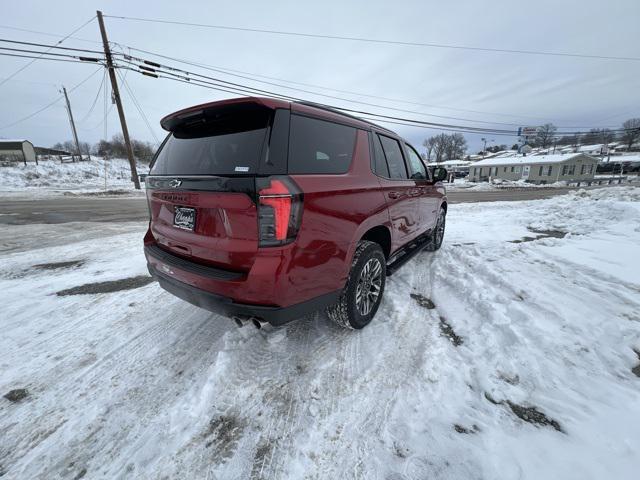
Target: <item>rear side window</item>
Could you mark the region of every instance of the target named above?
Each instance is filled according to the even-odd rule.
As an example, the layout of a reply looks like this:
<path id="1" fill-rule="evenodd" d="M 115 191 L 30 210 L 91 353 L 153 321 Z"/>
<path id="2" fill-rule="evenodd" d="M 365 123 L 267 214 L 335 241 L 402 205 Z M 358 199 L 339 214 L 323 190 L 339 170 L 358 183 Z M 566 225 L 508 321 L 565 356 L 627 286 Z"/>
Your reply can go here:
<path id="1" fill-rule="evenodd" d="M 178 127 L 168 138 L 159 152 L 150 171 L 150 175 L 230 175 L 255 174 L 258 170 L 272 112 L 265 109 L 253 110 L 250 115 L 244 114 L 219 114 L 214 117 L 185 126 Z"/>
<path id="2" fill-rule="evenodd" d="M 418 153 L 409 145 L 405 144 L 408 154 L 409 160 L 409 164 L 411 171 L 411 179 L 420 180 L 424 180 L 428 178 L 426 169 Z"/>
<path id="3" fill-rule="evenodd" d="M 356 135 L 356 128 L 298 115 L 291 115 L 289 144 L 288 167 L 289 174 L 335 174 L 346 173 L 350 167 L 354 151 Z"/>
<path id="4" fill-rule="evenodd" d="M 407 173 L 405 164 L 400 145 L 397 140 L 381 135 L 379 136 L 386 158 L 389 171 L 389 178 L 394 179 L 407 179 Z"/>
<path id="5" fill-rule="evenodd" d="M 383 177 L 389 178 L 389 171 L 383 149 L 380 140 L 379 136 L 375 134 L 371 134 L 373 146 L 374 160 L 373 167 L 376 174 Z"/>

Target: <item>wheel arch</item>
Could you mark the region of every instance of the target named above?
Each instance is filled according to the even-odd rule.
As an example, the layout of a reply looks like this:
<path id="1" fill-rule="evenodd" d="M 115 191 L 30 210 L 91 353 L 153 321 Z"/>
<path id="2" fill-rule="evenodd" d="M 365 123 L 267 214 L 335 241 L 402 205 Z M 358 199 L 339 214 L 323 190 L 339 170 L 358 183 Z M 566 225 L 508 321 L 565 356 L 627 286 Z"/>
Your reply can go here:
<path id="1" fill-rule="evenodd" d="M 360 241 L 364 240 L 368 240 L 376 243 L 380 245 L 382 249 L 386 259 L 388 259 L 390 254 L 391 248 L 391 233 L 388 227 L 382 225 L 378 225 L 373 227 L 368 230 L 361 236 Z"/>

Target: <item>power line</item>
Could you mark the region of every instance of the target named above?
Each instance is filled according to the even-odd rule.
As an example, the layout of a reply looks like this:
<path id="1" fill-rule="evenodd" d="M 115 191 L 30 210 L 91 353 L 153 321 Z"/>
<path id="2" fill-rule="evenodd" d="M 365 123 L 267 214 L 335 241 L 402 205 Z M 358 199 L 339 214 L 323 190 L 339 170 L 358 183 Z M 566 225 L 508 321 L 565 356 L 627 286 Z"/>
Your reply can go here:
<path id="1" fill-rule="evenodd" d="M 13 122 L 0 127 L 0 131 L 1 130 L 11 127 L 29 119 L 35 116 L 51 107 L 61 100 L 65 96 L 60 94 L 55 100 L 34 112 L 20 119 Z M 71 92 L 75 90 L 85 83 L 91 78 L 101 71 L 101 69 L 98 69 L 79 83 L 69 89 L 68 92 Z"/>
<path id="2" fill-rule="evenodd" d="M 152 67 L 136 65 L 144 70 L 132 70 L 147 76 L 159 78 L 165 78 L 180 82 L 235 94 L 239 93 L 244 95 L 248 93 L 252 95 L 256 93 L 267 94 L 273 98 L 278 98 L 296 101 L 303 100 L 298 98 L 279 94 L 270 91 L 259 89 L 236 83 L 222 81 L 218 79 L 199 74 L 162 65 L 139 58 L 148 65 L 154 65 Z M 331 107 L 342 111 L 375 117 L 377 121 L 381 121 L 448 131 L 456 131 L 466 133 L 478 133 L 498 135 L 517 136 L 516 130 L 494 129 L 461 125 L 457 125 L 429 122 L 381 114 L 341 107 Z M 556 132 L 557 136 L 563 135 L 582 134 L 586 132 Z M 203 80 L 188 76 L 193 75 L 214 81 Z M 132 62 L 125 59 L 125 62 L 137 66 Z M 174 71 L 168 72 L 163 69 L 169 69 Z M 174 72 L 184 72 L 182 75 Z M 132 68 L 119 66 L 119 68 Z M 224 82 L 222 86 L 218 82 Z"/>
<path id="3" fill-rule="evenodd" d="M 0 50 L 3 50 L 15 52 L 19 52 L 31 54 L 41 54 L 38 58 L 49 59 L 49 57 L 71 58 L 83 61 L 100 62 L 98 61 L 102 60 L 94 57 L 86 57 L 77 55 L 73 55 L 64 53 L 55 53 L 43 52 L 39 50 L 21 49 L 14 48 L 8 47 L 0 47 Z M 43 57 L 46 55 L 48 57 Z"/>
<path id="4" fill-rule="evenodd" d="M 204 69 L 253 81 L 323 97 L 346 102 L 353 103 L 406 113 L 416 114 L 422 116 L 470 122 L 475 123 L 482 123 L 490 125 L 500 125 L 514 127 L 521 127 L 521 123 L 511 123 L 472 119 L 421 112 L 417 112 L 413 110 L 402 109 L 378 104 L 334 96 L 271 82 L 267 82 L 255 79 L 255 74 L 244 72 L 251 76 L 240 75 L 226 72 L 225 70 L 208 65 L 189 61 L 127 46 L 129 49 L 149 54 Z M 388 101 L 392 101 L 436 108 L 448 108 L 444 107 L 431 105 L 363 94 L 355 92 L 333 89 L 280 79 L 276 79 L 281 81 L 311 86 L 315 88 L 338 91 L 343 93 L 381 99 Z M 583 129 L 589 127 L 579 126 L 558 126 L 559 129 Z M 129 55 L 123 54 L 125 58 L 132 59 L 145 63 L 149 63 L 149 61 Z M 487 113 L 483 112 L 460 109 L 453 110 L 465 111 L 475 113 Z M 187 72 L 184 70 L 180 70 L 169 67 L 173 70 Z M 152 65 L 161 65 L 151 61 Z M 217 81 L 224 82 L 224 80 L 216 79 Z"/>
<path id="5" fill-rule="evenodd" d="M 478 120 L 434 114 L 419 112 L 412 110 L 403 109 L 376 104 L 369 102 L 365 102 L 312 91 L 271 82 L 261 81 L 257 80 L 261 83 L 264 83 L 269 85 L 292 90 L 313 95 L 351 103 L 380 108 L 406 113 L 416 114 L 418 115 L 445 119 L 490 124 L 488 125 L 520 126 L 520 124 L 509 123 L 490 121 Z M 256 80 L 240 75 L 234 75 L 239 77 L 254 81 Z M 218 71 L 215 69 L 204 67 L 199 67 L 208 70 Z M 215 79 L 221 82 L 226 82 L 226 81 L 219 79 Z M 233 84 L 231 81 L 227 83 Z M 130 57 L 135 59 L 137 57 Z M 142 59 L 136 59 L 143 61 Z"/>
<path id="6" fill-rule="evenodd" d="M 75 63 L 85 63 L 84 61 L 59 58 L 53 58 L 41 56 L 30 55 L 16 54 L 0 52 L 0 56 L 12 57 L 21 58 L 25 58 L 39 60 L 45 60 L 62 62 Z M 9 81 L 13 79 L 11 78 L 5 77 L 3 82 L 3 84 Z"/>
<path id="7" fill-rule="evenodd" d="M 374 113 L 348 109 L 341 107 L 330 107 L 332 108 L 355 113 L 364 113 L 372 116 L 384 118 L 385 120 L 397 120 L 406 122 L 413 126 L 427 126 L 427 128 L 457 131 L 466 133 L 503 134 L 514 136 L 518 133 L 514 130 L 502 130 L 441 124 L 397 117 L 386 116 Z M 139 73 L 158 78 L 163 78 L 179 82 L 211 89 L 228 93 L 246 95 L 255 95 L 255 92 L 237 87 L 227 85 L 223 86 L 210 81 L 184 77 L 174 74 L 171 76 L 161 74 L 166 72 L 151 74 L 148 72 L 138 71 L 130 68 L 121 66 L 117 68 L 123 68 L 130 69 Z M 305 101 L 299 98 L 283 96 L 273 92 L 260 93 L 271 98 L 282 99 L 292 101 Z"/>
<path id="8" fill-rule="evenodd" d="M 93 53 L 102 55 L 103 52 L 96 50 L 67 47 L 62 46 L 22 41 L 0 38 L 0 42 L 24 45 L 42 47 L 48 47 L 49 50 L 54 49 L 59 49 L 69 51 L 76 51 L 88 53 Z"/>
<path id="9" fill-rule="evenodd" d="M 7 77 L 1 82 L 0 81 L 0 86 L 2 86 L 9 80 L 13 78 L 21 72 L 27 68 L 40 58 L 35 58 L 26 64 L 21 67 L 12 74 Z M 96 16 L 92 16 L 91 18 L 81 25 L 75 29 L 70 33 L 57 42 L 57 46 L 63 42 L 67 39 L 90 23 Z M 51 47 L 48 51 L 44 53 L 46 53 L 51 49 Z"/>
<path id="10" fill-rule="evenodd" d="M 187 83 L 201 82 L 211 87 L 215 87 L 219 90 L 232 93 L 269 95 L 273 98 L 284 98 L 288 100 L 299 101 L 304 101 L 304 99 L 292 96 L 280 94 L 270 91 L 256 88 L 203 75 L 162 65 L 142 59 L 137 59 L 155 67 L 151 68 L 144 66 L 139 66 L 125 59 L 125 62 L 132 64 L 143 69 L 142 73 L 148 76 L 157 76 L 159 71 L 166 67 L 174 71 L 172 72 L 161 71 L 166 75 L 159 78 L 168 78 L 175 77 Z M 468 131 L 475 131 L 485 133 L 491 133 L 499 131 L 505 134 L 507 130 L 490 129 L 485 127 L 459 126 L 455 126 L 430 122 L 421 122 L 417 120 L 412 120 L 402 119 L 416 123 L 421 123 L 425 125 L 438 126 L 445 126 L 448 128 L 459 128 Z M 370 115 L 378 116 L 391 119 L 399 119 L 398 117 L 394 117 L 357 110 L 349 109 L 345 107 L 332 107 L 349 112 L 358 113 L 366 113 Z M 190 77 L 194 76 L 206 79 L 202 80 Z M 378 105 L 372 104 L 368 104 L 372 106 L 384 108 Z M 177 71 L 183 72 L 184 75 L 176 74 Z M 510 130 L 509 133 L 514 132 Z"/>
<path id="11" fill-rule="evenodd" d="M 160 143 L 159 139 L 153 130 L 149 121 L 141 106 L 137 100 L 132 90 L 120 72 L 116 70 L 116 72 L 121 80 L 134 104 L 152 136 L 155 140 L 157 145 Z"/>
<path id="12" fill-rule="evenodd" d="M 632 61 L 640 61 L 640 57 L 613 56 L 564 52 L 554 52 L 537 50 L 506 49 L 436 43 L 417 42 L 383 39 L 375 39 L 371 38 L 309 33 L 290 31 L 263 29 L 244 27 L 184 22 L 169 20 L 122 16 L 104 15 L 105 17 L 123 20 L 167 24 L 234 31 L 238 31 L 287 36 L 337 40 L 406 46 L 462 50 L 531 55 L 535 55 L 607 60 Z"/>
<path id="13" fill-rule="evenodd" d="M 0 29 L 5 29 L 22 32 L 31 33 L 50 37 L 70 39 L 82 42 L 97 44 L 101 44 L 99 41 L 81 38 L 70 35 L 64 36 L 66 35 L 52 33 L 29 29 L 20 28 L 12 26 L 6 25 L 0 25 Z"/>
<path id="14" fill-rule="evenodd" d="M 393 98 L 334 88 L 276 77 L 211 65 L 192 60 L 181 59 L 146 50 L 124 45 L 130 50 L 139 52 L 189 65 L 224 74 L 248 79 L 255 82 L 266 83 L 256 79 L 257 77 L 320 89 L 332 91 L 398 103 L 448 110 L 470 113 L 528 119 L 547 122 L 548 120 L 540 117 L 502 113 L 459 108 L 441 105 L 423 103 L 402 99 Z M 567 126 L 566 128 L 585 128 L 583 127 Z M 238 74 L 248 75 L 248 77 Z"/>
<path id="15" fill-rule="evenodd" d="M 87 120 L 93 111 L 96 105 L 104 84 L 106 76 L 106 70 L 105 70 L 100 83 L 99 86 L 97 93 L 88 111 L 82 118 L 79 122 L 79 124 L 83 124 L 85 120 Z"/>
<path id="16" fill-rule="evenodd" d="M 236 83 L 223 81 L 219 79 L 164 65 L 158 63 L 135 57 L 125 56 L 124 61 L 141 69 L 140 73 L 150 76 L 157 76 L 162 73 L 165 73 L 158 78 L 180 79 L 186 83 L 200 82 L 210 87 L 231 93 L 252 94 L 268 94 L 275 98 L 284 98 L 295 101 L 301 101 L 302 99 L 295 97 L 281 94 Z M 476 127 L 465 125 L 453 125 L 415 120 L 352 109 L 344 107 L 332 107 L 348 112 L 379 117 L 383 119 L 390 120 L 409 122 L 413 124 L 418 124 L 451 129 L 458 129 L 467 133 L 499 133 L 511 135 L 515 135 L 518 133 L 513 130 L 496 129 L 484 127 Z M 138 61 L 147 65 L 137 65 L 129 59 L 135 59 Z M 576 132 L 558 132 L 557 135 L 567 135 Z M 197 79 L 190 76 L 194 75 L 201 78 L 214 81 L 213 82 Z M 223 83 L 224 89 L 219 88 L 222 86 L 218 82 Z M 381 107 L 378 105 L 372 104 L 372 106 Z M 168 69 L 172 72 L 164 71 Z M 182 74 L 174 72 L 181 72 Z"/>

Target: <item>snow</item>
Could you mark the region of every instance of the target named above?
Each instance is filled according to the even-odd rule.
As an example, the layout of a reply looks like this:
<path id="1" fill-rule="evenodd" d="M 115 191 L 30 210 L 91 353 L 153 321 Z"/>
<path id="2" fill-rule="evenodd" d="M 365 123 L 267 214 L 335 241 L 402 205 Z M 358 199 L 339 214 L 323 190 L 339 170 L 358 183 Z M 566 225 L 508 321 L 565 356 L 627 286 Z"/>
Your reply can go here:
<path id="1" fill-rule="evenodd" d="M 452 191 L 462 190 L 485 191 L 497 191 L 507 189 L 519 189 L 542 188 L 546 189 L 553 188 L 567 188 L 567 182 L 562 181 L 546 184 L 536 184 L 527 182 L 523 179 L 515 181 L 505 180 L 506 179 L 494 178 L 491 183 L 487 181 L 479 182 L 470 182 L 467 177 L 462 179 L 456 179 L 453 184 L 445 183 L 447 190 Z M 609 174 L 607 178 L 612 177 Z"/>
<path id="2" fill-rule="evenodd" d="M 55 292 L 92 282 L 110 281 L 147 274 L 141 246 L 144 224 L 76 224 L 76 235 L 63 243 L 73 224 L 5 226 L 0 230 L 0 301 L 2 308 L 0 346 L 0 394 L 26 387 L 30 396 L 14 404 L 0 397 L 0 469 L 6 478 L 218 478 L 541 479 L 635 479 L 640 461 L 640 379 L 631 372 L 640 361 L 633 348 L 640 350 L 640 188 L 616 187 L 578 191 L 544 200 L 450 205 L 444 247 L 437 253 L 424 252 L 388 279 L 384 301 L 372 324 L 358 332 L 341 330 L 319 313 L 277 329 L 237 328 L 232 322 L 180 301 L 153 284 L 113 293 L 59 296 Z M 534 407 L 562 430 L 528 422 L 515 415 L 519 407 Z M 46 269 L 33 265 L 74 260 L 85 262 L 68 268 Z M 410 293 L 432 299 L 435 309 L 423 308 Z M 18 245 L 9 242 L 25 236 L 41 240 Z M 538 415 L 525 410 L 530 421 Z"/>
<path id="3" fill-rule="evenodd" d="M 93 156 L 91 161 L 61 163 L 56 160 L 41 160 L 38 165 L 31 162 L 4 167 L 0 167 L 0 195 L 5 196 L 15 194 L 34 194 L 34 196 L 43 196 L 68 192 L 95 192 L 107 190 L 132 190 L 134 186 L 130 179 L 130 168 L 128 160 L 116 158 L 106 160 L 101 157 Z M 138 174 L 148 173 L 148 164 L 137 163 Z"/>

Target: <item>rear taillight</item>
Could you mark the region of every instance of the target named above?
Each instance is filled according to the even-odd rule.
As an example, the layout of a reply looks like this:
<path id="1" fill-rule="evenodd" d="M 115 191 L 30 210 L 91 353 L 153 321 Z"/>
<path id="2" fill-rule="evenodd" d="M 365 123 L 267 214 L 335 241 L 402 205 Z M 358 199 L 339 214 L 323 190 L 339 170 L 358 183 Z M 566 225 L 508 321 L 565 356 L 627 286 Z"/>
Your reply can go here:
<path id="1" fill-rule="evenodd" d="M 290 178 L 282 176 L 275 176 L 264 178 L 256 178 L 258 197 L 259 246 L 278 246 L 292 242 L 296 237 L 299 228 L 302 215 L 302 194 L 295 184 Z"/>

